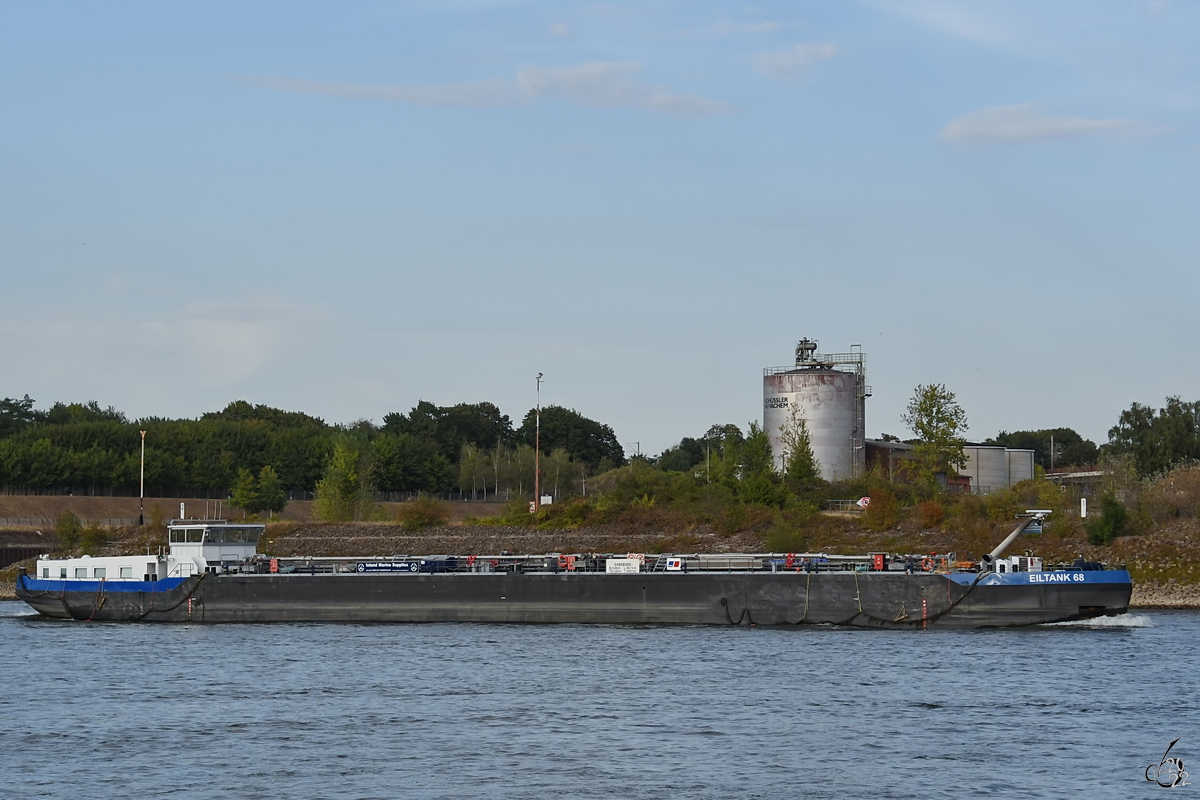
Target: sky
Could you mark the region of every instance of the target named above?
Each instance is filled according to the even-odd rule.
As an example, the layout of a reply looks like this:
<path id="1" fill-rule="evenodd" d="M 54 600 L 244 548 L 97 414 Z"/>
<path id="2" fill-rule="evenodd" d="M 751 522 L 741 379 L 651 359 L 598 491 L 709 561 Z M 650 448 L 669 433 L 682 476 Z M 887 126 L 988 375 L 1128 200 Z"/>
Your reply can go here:
<path id="1" fill-rule="evenodd" d="M 1178 2 L 864 0 L 860 2 L 213 2 L 48 2 L 0 5 L 0 394 L 49 403 L 95 400 L 136 416 L 194 417 L 240 398 L 347 423 L 431 403 L 494 402 L 517 422 L 539 398 L 612 425 L 625 450 L 654 454 L 717 423 L 762 421 L 762 368 L 790 364 L 796 339 L 817 338 L 826 353 L 863 347 L 872 391 L 866 433 L 908 436 L 900 417 L 918 384 L 944 383 L 967 412 L 971 440 L 1013 430 L 1070 427 L 1099 443 L 1133 401 L 1159 407 L 1169 394 L 1200 400 L 1200 360 L 1195 343 L 1200 244 L 1200 5 Z"/>

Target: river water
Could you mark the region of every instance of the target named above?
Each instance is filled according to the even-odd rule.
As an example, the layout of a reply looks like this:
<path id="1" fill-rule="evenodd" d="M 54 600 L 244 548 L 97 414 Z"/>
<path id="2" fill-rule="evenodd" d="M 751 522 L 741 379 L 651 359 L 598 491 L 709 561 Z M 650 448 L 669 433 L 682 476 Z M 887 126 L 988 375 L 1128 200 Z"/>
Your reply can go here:
<path id="1" fill-rule="evenodd" d="M 0 774 L 6 797 L 345 798 L 500 798 L 1067 797 L 1171 797 L 1200 787 L 1161 788 L 1143 777 L 1175 738 L 1182 737 L 1172 753 L 1190 765 L 1200 754 L 1200 676 L 1195 655 L 1200 613 L 1145 611 L 1103 621 L 1020 630 L 924 632 L 719 627 L 300 624 L 202 626 L 62 622 L 36 618 L 23 603 L 0 602 Z"/>

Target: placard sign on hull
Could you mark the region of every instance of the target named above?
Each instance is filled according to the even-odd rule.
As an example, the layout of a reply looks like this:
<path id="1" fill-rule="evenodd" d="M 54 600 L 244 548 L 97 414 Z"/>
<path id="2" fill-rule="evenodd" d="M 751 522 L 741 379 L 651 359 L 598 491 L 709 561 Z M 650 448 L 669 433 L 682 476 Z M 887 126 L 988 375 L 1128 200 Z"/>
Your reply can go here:
<path id="1" fill-rule="evenodd" d="M 359 562 L 356 567 L 356 572 L 418 572 L 420 567 L 419 562 Z"/>
<path id="2" fill-rule="evenodd" d="M 633 558 L 610 558 L 605 561 L 606 573 L 613 574 L 632 574 L 639 573 L 642 564 L 641 560 Z"/>

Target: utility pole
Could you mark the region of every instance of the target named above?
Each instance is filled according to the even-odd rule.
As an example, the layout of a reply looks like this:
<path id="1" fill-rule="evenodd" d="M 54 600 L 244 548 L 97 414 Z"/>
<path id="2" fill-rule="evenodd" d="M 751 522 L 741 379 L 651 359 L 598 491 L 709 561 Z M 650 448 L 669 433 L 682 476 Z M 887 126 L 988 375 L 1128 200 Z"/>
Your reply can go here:
<path id="1" fill-rule="evenodd" d="M 534 511 L 540 509 L 541 502 L 540 465 L 540 384 L 544 374 L 539 372 L 536 377 L 536 386 L 537 396 L 535 430 L 535 488 Z"/>
<path id="2" fill-rule="evenodd" d="M 138 526 L 144 525 L 144 474 L 145 452 L 145 443 L 146 431 L 140 431 L 141 441 L 140 476 L 140 490 L 139 511 Z"/>

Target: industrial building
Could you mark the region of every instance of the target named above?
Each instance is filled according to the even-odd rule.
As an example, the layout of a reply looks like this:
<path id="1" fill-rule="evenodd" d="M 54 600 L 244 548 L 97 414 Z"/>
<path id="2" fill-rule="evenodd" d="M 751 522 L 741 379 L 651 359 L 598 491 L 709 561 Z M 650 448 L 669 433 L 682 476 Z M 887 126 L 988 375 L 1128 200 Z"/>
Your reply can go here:
<path id="1" fill-rule="evenodd" d="M 968 443 L 962 447 L 968 462 L 955 474 L 939 473 L 934 477 L 945 491 L 986 495 L 1034 477 L 1034 450 L 1012 449 L 1001 446 Z M 914 446 L 909 443 L 868 439 L 866 443 L 867 466 L 889 480 L 895 479 L 913 464 Z"/>
<path id="2" fill-rule="evenodd" d="M 1034 476 L 1034 451 L 1029 449 L 1012 449 L 996 445 L 966 444 L 963 450 L 968 459 L 966 464 L 959 470 L 959 474 L 971 478 L 971 492 L 978 494 L 986 494 L 1010 487 L 1022 481 L 1031 480 Z"/>
<path id="3" fill-rule="evenodd" d="M 861 476 L 865 469 L 865 399 L 872 393 L 866 383 L 865 356 L 860 347 L 854 344 L 849 353 L 820 354 L 818 341 L 803 339 L 796 345 L 794 366 L 765 368 L 763 380 L 763 427 L 769 436 L 777 468 L 783 469 L 785 459 L 784 432 L 802 417 L 809 433 L 810 443 L 822 478 L 829 481 L 847 480 Z"/>
<path id="4" fill-rule="evenodd" d="M 777 469 L 783 470 L 786 457 L 785 433 L 803 418 L 821 477 L 829 482 L 856 479 L 866 473 L 869 448 L 871 460 L 889 479 L 913 453 L 909 444 L 866 439 L 865 401 L 872 393 L 866 382 L 865 355 L 858 345 L 852 345 L 849 353 L 820 354 L 818 341 L 805 338 L 796 344 L 794 366 L 764 368 L 763 385 L 763 427 L 769 437 Z M 942 475 L 939 480 L 947 490 L 986 494 L 1034 478 L 1033 451 L 970 443 L 963 448 L 968 461 L 958 474 Z"/>

